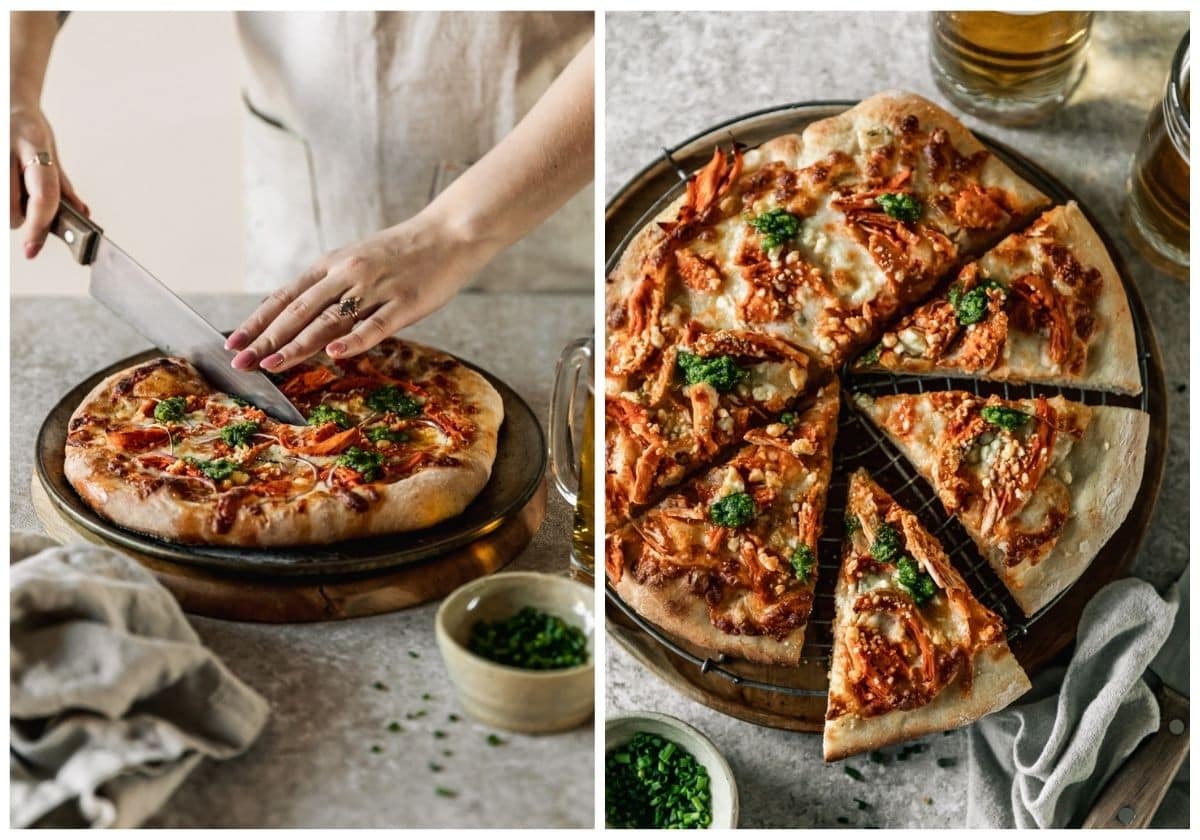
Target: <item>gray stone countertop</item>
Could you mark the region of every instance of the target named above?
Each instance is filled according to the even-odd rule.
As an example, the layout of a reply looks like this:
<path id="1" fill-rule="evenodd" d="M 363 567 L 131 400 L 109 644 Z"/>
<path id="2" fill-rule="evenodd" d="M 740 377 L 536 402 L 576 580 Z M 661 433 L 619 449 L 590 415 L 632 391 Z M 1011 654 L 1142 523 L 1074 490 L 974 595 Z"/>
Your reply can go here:
<path id="1" fill-rule="evenodd" d="M 386 615 L 338 622 L 283 625 L 249 624 L 191 617 L 201 637 L 239 677 L 268 698 L 273 713 L 261 737 L 244 756 L 225 762 L 206 762 L 196 770 L 151 824 L 162 827 L 590 827 L 593 823 L 593 727 L 589 724 L 567 733 L 537 736 L 502 733 L 503 746 L 488 746 L 490 729 L 469 720 L 457 702 L 435 644 L 433 625 L 436 603 Z M 12 528 L 40 531 L 29 498 L 33 443 L 40 422 L 61 395 L 94 371 L 146 347 L 144 341 L 88 298 L 21 297 L 12 299 L 11 470 Z M 562 346 L 593 328 L 591 295 L 466 294 L 405 332 L 406 336 L 449 350 L 494 372 L 524 397 L 545 424 L 555 361 Z M 546 520 L 531 545 L 506 568 L 555 572 L 566 570 L 570 535 L 570 508 L 551 490 Z M 230 328 L 253 307 L 256 297 L 197 297 L 193 302 L 218 328 Z M 457 792 L 453 799 L 434 794 L 438 786 Z M 399 721 L 405 732 L 388 732 L 389 721 Z M 372 688 L 376 680 L 388 686 L 387 692 Z"/>
<path id="2" fill-rule="evenodd" d="M 668 147 L 720 121 L 765 107 L 807 100 L 861 98 L 887 88 L 905 88 L 947 105 L 935 86 L 927 65 L 928 37 L 925 13 L 611 13 L 606 16 L 606 196 L 611 196 L 632 176 Z M 1166 374 L 1169 438 L 1165 474 L 1156 513 L 1133 570 L 1162 590 L 1188 563 L 1189 286 L 1154 270 L 1124 239 L 1120 220 L 1129 166 L 1147 114 L 1160 95 L 1174 49 L 1189 23 L 1185 13 L 1098 13 L 1085 76 L 1065 108 L 1040 127 L 1008 130 L 967 117 L 964 122 L 1015 148 L 1056 175 L 1092 210 L 1116 241 L 1146 305 L 1163 354 Z M 654 710 L 684 718 L 710 736 L 731 762 L 742 795 L 742 826 L 838 826 L 840 816 L 851 826 L 946 827 L 964 825 L 966 739 L 961 733 L 932 739 L 930 751 L 884 768 L 861 762 L 870 785 L 849 781 L 840 765 L 823 765 L 818 735 L 787 733 L 743 723 L 680 696 L 646 672 L 616 644 L 607 645 L 607 703 L 609 711 Z M 938 757 L 958 757 L 959 771 L 938 768 Z M 871 810 L 858 810 L 854 797 L 870 802 Z"/>

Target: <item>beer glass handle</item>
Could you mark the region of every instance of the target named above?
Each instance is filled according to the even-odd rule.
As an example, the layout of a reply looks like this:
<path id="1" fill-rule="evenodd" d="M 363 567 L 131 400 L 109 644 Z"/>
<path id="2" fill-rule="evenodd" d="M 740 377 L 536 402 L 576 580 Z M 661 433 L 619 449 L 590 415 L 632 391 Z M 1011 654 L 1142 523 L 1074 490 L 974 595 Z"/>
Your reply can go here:
<path id="1" fill-rule="evenodd" d="M 556 366 L 549 418 L 550 465 L 555 484 L 562 497 L 573 507 L 576 503 L 580 480 L 579 457 L 576 441 L 576 419 L 580 389 L 579 384 L 582 373 L 585 386 L 590 375 L 592 360 L 592 338 L 580 338 L 566 347 Z"/>

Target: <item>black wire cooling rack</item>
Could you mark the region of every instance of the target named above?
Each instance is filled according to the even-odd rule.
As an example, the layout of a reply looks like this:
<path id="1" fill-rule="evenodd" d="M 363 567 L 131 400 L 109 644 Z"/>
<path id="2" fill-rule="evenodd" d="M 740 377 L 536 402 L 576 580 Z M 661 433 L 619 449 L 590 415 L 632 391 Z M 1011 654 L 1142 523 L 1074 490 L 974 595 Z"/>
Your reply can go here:
<path id="1" fill-rule="evenodd" d="M 979 601 L 1004 618 L 1010 642 L 1027 633 L 1070 589 L 1027 618 L 956 519 L 946 514 L 935 493 L 891 442 L 850 404 L 851 393 L 864 392 L 872 395 L 959 390 L 1011 399 L 1058 396 L 1090 405 L 1119 405 L 1149 410 L 1149 367 L 1153 355 L 1137 307 L 1133 319 L 1143 393 L 1135 397 L 1072 388 L 983 382 L 964 378 L 900 376 L 885 374 L 850 374 L 847 368 L 841 369 L 842 397 L 832 476 L 818 552 L 818 574 L 812 614 L 805 635 L 802 663 L 827 667 L 832 650 L 832 624 L 834 613 L 834 589 L 838 573 L 849 475 L 861 466 L 901 504 L 913 512 L 940 543 Z M 711 155 L 712 143 L 724 136 L 722 143 L 739 143 L 737 126 L 749 123 L 761 131 L 761 122 L 788 110 L 825 109 L 836 112 L 852 106 L 853 102 L 827 103 L 801 103 L 758 112 L 732 120 L 694 136 L 673 150 L 662 149 L 662 160 L 643 169 L 610 203 L 610 207 L 624 201 L 633 190 L 662 190 L 662 183 L 654 184 L 653 173 L 665 163 L 675 177 L 634 223 L 623 231 L 619 245 L 611 251 L 606 270 L 612 272 L 632 237 L 679 196 L 691 173 L 679 160 L 681 149 Z M 626 604 L 612 587 L 606 584 L 606 600 L 631 622 L 674 655 L 698 668 L 701 673 L 715 675 L 742 687 L 796 696 L 825 696 L 827 689 L 795 686 L 753 678 L 735 671 L 724 655 L 706 657 L 697 655 Z M 1070 191 L 1038 167 L 1000 143 L 975 134 L 994 154 L 1059 204 L 1075 199 Z M 1119 254 L 1090 215 L 1113 259 L 1129 297 L 1136 295 Z"/>

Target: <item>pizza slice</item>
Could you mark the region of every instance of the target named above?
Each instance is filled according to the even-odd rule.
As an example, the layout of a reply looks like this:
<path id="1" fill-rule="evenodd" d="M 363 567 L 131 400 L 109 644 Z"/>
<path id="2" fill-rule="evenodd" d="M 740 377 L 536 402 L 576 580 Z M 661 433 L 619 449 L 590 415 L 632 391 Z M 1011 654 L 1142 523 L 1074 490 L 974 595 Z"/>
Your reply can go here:
<path id="1" fill-rule="evenodd" d="M 943 292 L 899 320 L 855 366 L 860 370 L 953 374 L 998 381 L 1034 382 L 1137 394 L 1141 388 L 1133 324 L 1123 285 L 1101 239 L 1074 202 L 1047 211 L 1030 227 L 1012 235 L 975 262 L 969 263 Z"/>
<path id="2" fill-rule="evenodd" d="M 809 356 L 786 341 L 767 335 L 730 330 L 702 333 L 694 325 L 670 333 L 670 340 L 655 352 L 642 375 L 609 375 L 606 384 L 606 514 L 610 523 L 619 522 L 662 497 L 663 493 L 739 442 L 750 428 L 776 421 L 804 394 L 809 383 Z"/>
<path id="3" fill-rule="evenodd" d="M 784 135 L 751 150 L 715 151 L 711 161 L 689 181 L 686 191 L 633 239 L 608 282 L 608 321 L 622 351 L 618 364 L 626 370 L 637 366 L 655 346 L 657 324 L 675 318 L 698 321 L 706 329 L 750 329 L 780 335 L 838 365 L 879 336 L 882 326 L 906 306 L 924 297 L 958 265 L 1025 223 L 1050 202 L 987 150 L 950 114 L 913 93 L 889 92 L 869 98 L 844 113 L 809 125 L 802 135 Z"/>
<path id="4" fill-rule="evenodd" d="M 1149 415 L 1136 409 L 1108 406 L 1090 407 L 1061 397 L 1009 400 L 956 391 L 879 396 L 855 395 L 856 406 L 884 431 L 935 490 L 948 514 L 956 516 L 1027 616 L 1032 615 L 1073 583 L 1126 518 L 1141 484 L 1149 426 Z"/>
<path id="5" fill-rule="evenodd" d="M 760 663 L 795 665 L 800 659 L 817 573 L 817 550 L 830 474 L 839 405 L 838 388 L 829 385 L 818 393 L 812 405 L 789 422 L 774 422 L 745 435 L 746 445 L 727 461 L 706 471 L 623 527 L 609 532 L 606 548 L 606 571 L 610 584 L 632 608 L 673 635 L 709 654 L 725 654 Z"/>
<path id="6" fill-rule="evenodd" d="M 1009 649 L 1002 619 L 977 601 L 938 543 L 911 512 L 902 508 L 861 469 L 850 477 L 842 565 L 835 591 L 834 642 L 823 747 L 826 762 L 965 725 L 1002 708 L 1030 689 L 1029 680 Z"/>

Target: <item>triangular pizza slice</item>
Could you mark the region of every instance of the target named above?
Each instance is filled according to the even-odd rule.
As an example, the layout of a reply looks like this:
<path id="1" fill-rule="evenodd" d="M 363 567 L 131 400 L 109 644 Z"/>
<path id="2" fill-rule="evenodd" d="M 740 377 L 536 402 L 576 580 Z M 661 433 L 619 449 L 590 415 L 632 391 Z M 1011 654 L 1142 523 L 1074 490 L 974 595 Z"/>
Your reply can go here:
<path id="1" fill-rule="evenodd" d="M 1011 235 L 977 261 L 966 265 L 944 291 L 899 320 L 874 347 L 857 360 L 856 369 L 922 373 L 954 374 L 997 381 L 1034 382 L 1137 394 L 1141 389 L 1133 322 L 1122 282 L 1102 241 L 1074 202 L 1049 210 L 1027 229 Z"/>
<path id="2" fill-rule="evenodd" d="M 958 391 L 878 396 L 855 394 L 855 405 L 883 430 L 935 490 L 948 514 L 956 516 L 1027 615 L 1031 615 L 1072 584 L 1123 522 L 1141 485 L 1150 417 L 1137 409 L 1108 406 L 1088 406 L 1059 397 L 1009 400 Z"/>
<path id="3" fill-rule="evenodd" d="M 961 726 L 1006 706 L 1031 687 L 1027 677 L 1008 648 L 1003 621 L 975 598 L 936 540 L 911 512 L 899 505 L 861 469 L 850 477 L 842 565 L 835 591 L 834 643 L 823 745 L 827 761 Z"/>
<path id="4" fill-rule="evenodd" d="M 885 324 L 935 289 L 958 266 L 1024 225 L 1051 202 L 994 155 L 951 114 L 926 99 L 904 91 L 888 91 L 869 98 L 842 113 L 809 124 L 803 132 L 774 138 L 753 149 L 715 150 L 711 161 L 689 180 L 686 191 L 643 227 L 626 247 L 606 286 L 610 371 L 637 371 L 656 350 L 655 325 L 679 318 L 698 321 L 706 330 L 743 329 L 779 335 L 839 366 L 877 338 Z"/>
<path id="5" fill-rule="evenodd" d="M 606 517 L 609 525 L 620 523 L 662 498 L 666 491 L 739 443 L 748 430 L 791 416 L 790 407 L 810 389 L 809 358 L 803 351 L 775 336 L 736 330 L 702 332 L 694 322 L 686 327 L 663 327 L 661 345 L 638 373 L 620 374 L 609 371 L 605 403 L 606 421 Z"/>
<path id="6" fill-rule="evenodd" d="M 830 475 L 839 406 L 837 386 L 822 388 L 809 408 L 784 422 L 775 422 L 745 434 L 745 445 L 728 460 L 712 467 L 621 528 L 609 532 L 606 544 L 606 570 L 609 582 L 628 605 L 661 628 L 708 655 L 725 654 L 760 663 L 796 665 L 800 658 L 817 572 L 817 551 Z"/>

